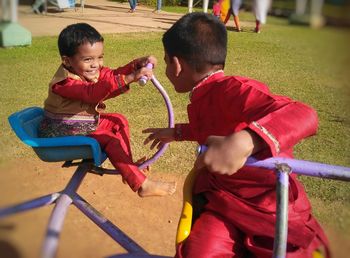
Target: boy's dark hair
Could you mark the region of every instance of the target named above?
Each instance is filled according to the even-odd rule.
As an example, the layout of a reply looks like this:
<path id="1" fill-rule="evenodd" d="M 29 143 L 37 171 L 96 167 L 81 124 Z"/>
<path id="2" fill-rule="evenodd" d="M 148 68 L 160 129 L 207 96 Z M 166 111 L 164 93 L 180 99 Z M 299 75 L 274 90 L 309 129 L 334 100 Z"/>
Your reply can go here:
<path id="1" fill-rule="evenodd" d="M 91 45 L 97 42 L 103 42 L 104 40 L 100 33 L 93 27 L 86 23 L 79 23 L 75 24 L 72 24 L 63 29 L 60 34 L 58 38 L 58 45 L 59 51 L 61 56 L 66 56 L 70 57 L 75 55 L 78 47 L 89 42 Z"/>
<path id="2" fill-rule="evenodd" d="M 175 56 L 183 59 L 194 69 L 198 72 L 202 72 L 209 66 L 218 65 L 224 67 L 227 51 L 227 32 L 224 24 L 213 15 L 199 12 L 193 12 L 195 13 L 186 14 L 175 23 L 163 36 L 163 43 L 166 53 L 171 57 Z"/>

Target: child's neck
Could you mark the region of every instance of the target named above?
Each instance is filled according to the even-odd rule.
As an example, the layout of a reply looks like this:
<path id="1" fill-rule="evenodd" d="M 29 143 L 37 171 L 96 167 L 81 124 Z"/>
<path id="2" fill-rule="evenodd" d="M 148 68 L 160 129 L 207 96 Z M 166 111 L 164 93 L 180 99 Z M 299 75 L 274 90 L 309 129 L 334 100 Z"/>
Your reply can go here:
<path id="1" fill-rule="evenodd" d="M 194 91 L 198 88 L 207 80 L 212 76 L 218 73 L 223 72 L 223 70 L 221 69 L 217 69 L 219 70 L 214 70 L 210 72 L 206 73 L 204 77 L 202 77 L 202 79 L 197 82 L 195 87 L 193 88 L 192 89 L 189 95 L 191 99 L 191 97 Z"/>
<path id="2" fill-rule="evenodd" d="M 215 67 L 211 67 L 213 68 L 209 70 L 204 73 L 201 74 L 201 76 L 197 76 L 201 78 L 199 79 L 197 84 L 201 82 L 206 80 L 213 75 L 219 72 L 223 72 L 222 67 L 223 66 L 213 66 Z"/>

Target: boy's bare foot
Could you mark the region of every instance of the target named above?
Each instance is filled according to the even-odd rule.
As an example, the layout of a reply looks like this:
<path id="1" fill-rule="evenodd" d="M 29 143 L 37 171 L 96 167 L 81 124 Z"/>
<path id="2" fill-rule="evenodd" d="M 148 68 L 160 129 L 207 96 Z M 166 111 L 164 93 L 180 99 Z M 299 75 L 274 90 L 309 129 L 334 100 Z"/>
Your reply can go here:
<path id="1" fill-rule="evenodd" d="M 138 194 L 140 197 L 159 196 L 171 195 L 175 192 L 176 188 L 176 182 L 169 182 L 171 183 L 158 181 L 153 181 L 150 179 L 146 178 L 146 179 L 141 186 L 142 187 L 138 190 Z"/>

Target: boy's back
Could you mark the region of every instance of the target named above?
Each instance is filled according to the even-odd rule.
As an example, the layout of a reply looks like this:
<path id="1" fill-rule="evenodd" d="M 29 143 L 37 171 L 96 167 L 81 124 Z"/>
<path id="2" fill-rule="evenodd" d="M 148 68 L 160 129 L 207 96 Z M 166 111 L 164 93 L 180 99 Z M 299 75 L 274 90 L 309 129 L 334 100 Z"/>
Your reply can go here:
<path id="1" fill-rule="evenodd" d="M 274 171 L 259 168 L 243 167 L 250 154 L 262 159 L 273 156 L 292 157 L 293 147 L 303 139 L 316 133 L 318 122 L 316 111 L 306 105 L 288 98 L 271 94 L 263 83 L 243 77 L 225 76 L 223 72 L 227 49 L 227 33 L 223 24 L 211 15 L 200 13 L 192 13 L 184 16 L 178 21 L 164 34 L 163 39 L 167 67 L 166 73 L 177 92 L 191 92 L 188 108 L 188 123 L 177 123 L 174 130 L 149 129 L 149 140 L 153 139 L 166 142 L 173 140 L 186 140 L 208 145 L 208 150 L 197 158 L 194 169 L 199 170 L 194 185 L 194 209 L 200 212 L 187 239 L 177 247 L 177 257 L 272 257 L 274 230 L 276 215 L 276 196 L 275 189 L 276 183 Z M 295 175 L 291 175 L 290 180 L 288 240 L 287 251 L 289 257 L 310 257 L 315 250 L 323 246 L 327 247 L 327 240 L 321 228 L 311 214 L 311 207 L 301 183 L 297 180 Z M 223 35 L 218 41 L 213 40 L 218 35 Z M 178 38 L 180 44 L 174 44 L 173 40 Z"/>

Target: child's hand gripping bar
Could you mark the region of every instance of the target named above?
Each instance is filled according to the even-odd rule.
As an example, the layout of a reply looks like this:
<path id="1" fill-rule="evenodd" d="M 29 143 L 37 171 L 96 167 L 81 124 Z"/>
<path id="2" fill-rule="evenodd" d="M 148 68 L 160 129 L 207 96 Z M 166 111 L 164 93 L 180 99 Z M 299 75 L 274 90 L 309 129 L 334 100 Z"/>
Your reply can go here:
<path id="1" fill-rule="evenodd" d="M 253 157 L 249 157 L 246 162 L 244 166 L 249 166 L 270 169 L 276 169 L 276 165 L 284 163 L 289 165 L 292 169 L 294 173 L 302 175 L 325 178 L 336 180 L 346 181 L 350 181 L 350 168 L 348 167 L 338 166 L 315 162 L 302 160 L 298 160 L 290 158 L 276 157 L 268 158 L 264 160 L 259 160 Z M 205 144 L 198 147 L 198 154 L 204 153 L 208 148 Z"/>
<path id="2" fill-rule="evenodd" d="M 146 76 L 142 76 L 139 80 L 139 85 L 142 86 L 143 86 L 147 83 L 148 79 Z M 148 63 L 146 66 L 147 68 L 152 69 L 153 69 L 153 65 L 152 63 Z"/>

